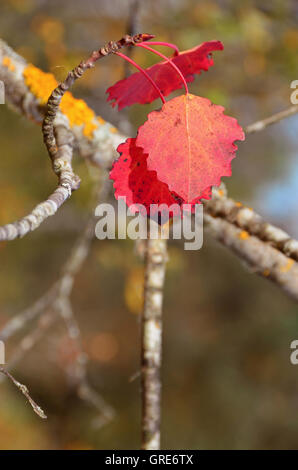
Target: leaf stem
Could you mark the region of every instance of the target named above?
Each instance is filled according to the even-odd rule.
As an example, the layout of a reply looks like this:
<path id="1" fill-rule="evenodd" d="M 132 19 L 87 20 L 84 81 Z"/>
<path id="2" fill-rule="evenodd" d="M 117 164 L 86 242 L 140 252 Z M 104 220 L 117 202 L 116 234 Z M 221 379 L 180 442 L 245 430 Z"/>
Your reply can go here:
<path id="1" fill-rule="evenodd" d="M 174 68 L 181 78 L 182 81 L 185 88 L 186 94 L 190 93 L 189 92 L 187 84 L 185 78 L 180 70 L 172 61 L 172 60 L 160 52 L 144 44 L 140 43 L 141 44 L 135 44 L 135 46 L 142 47 L 152 52 L 161 57 L 168 62 L 171 67 Z"/>
<path id="2" fill-rule="evenodd" d="M 179 55 L 179 49 L 175 44 L 166 42 L 153 41 L 152 43 L 150 40 L 150 45 L 158 45 L 171 48 L 172 49 L 175 51 L 175 56 Z"/>
<path id="3" fill-rule="evenodd" d="M 147 73 L 143 68 L 138 65 L 135 61 L 128 57 L 126 55 L 119 52 L 115 52 L 115 55 L 117 55 L 121 57 L 125 60 L 127 61 L 139 70 L 150 82 L 154 88 L 155 88 L 159 95 L 161 100 L 162 100 L 163 104 L 166 102 L 164 96 L 161 91 L 160 89 L 150 76 Z"/>

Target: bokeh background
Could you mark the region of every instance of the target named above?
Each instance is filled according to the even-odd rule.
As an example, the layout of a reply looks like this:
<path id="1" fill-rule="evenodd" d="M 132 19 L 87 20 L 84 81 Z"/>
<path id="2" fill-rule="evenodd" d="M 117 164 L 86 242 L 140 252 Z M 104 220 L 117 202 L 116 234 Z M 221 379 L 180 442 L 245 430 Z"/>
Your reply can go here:
<path id="1" fill-rule="evenodd" d="M 290 342 L 298 337 L 298 306 L 272 284 L 254 275 L 235 256 L 206 236 L 203 247 L 199 252 L 185 251 L 178 243 L 170 243 L 164 310 L 163 419 L 162 427 L 163 448 L 236 449 L 257 449 L 298 448 L 298 367 L 290 364 Z M 115 410 L 115 418 L 103 427 L 96 427 L 97 412 L 78 398 L 65 373 L 73 360 L 72 347 L 62 322 L 57 322 L 45 332 L 35 347 L 19 361 L 13 370 L 14 375 L 29 386 L 33 396 L 48 413 L 48 421 L 42 421 L 32 411 L 18 391 L 6 379 L 0 383 L 0 449 L 132 449 L 140 446 L 140 379 L 129 380 L 139 369 L 140 344 L 139 315 L 142 303 L 142 264 L 136 255 L 132 241 L 94 241 L 88 258 L 76 280 L 72 298 L 75 314 L 83 334 L 84 347 L 90 358 L 88 373 L 91 384 Z M 226 107 L 228 113 L 246 125 L 290 106 L 291 82 L 297 78 L 298 4 L 295 0 L 207 0 L 140 0 L 139 30 L 155 34 L 159 40 L 174 42 L 183 50 L 212 39 L 222 40 L 226 50 L 214 53 L 215 65 L 191 84 L 191 91 Z M 131 6 L 129 0 L 2 0 L 0 4 L 0 36 L 29 61 L 62 79 L 70 68 L 108 40 L 120 38 L 127 30 Z M 54 282 L 91 208 L 92 177 L 83 161 L 76 159 L 76 170 L 82 178 L 82 187 L 60 211 L 37 231 L 21 240 L 0 245 L 0 326 L 41 296 Z M 294 116 L 260 133 L 251 135 L 239 145 L 238 158 L 233 161 L 233 177 L 226 180 L 230 196 L 253 207 L 267 219 L 298 237 L 298 185 L 297 142 L 298 116 Z M 5 224 L 27 213 L 50 193 L 56 183 L 42 140 L 40 128 L 2 105 L 0 111 L 0 224 Z M 124 75 L 124 65 L 119 58 L 113 57 L 101 62 L 74 87 L 75 96 L 85 99 L 94 110 L 125 132 L 134 135 L 136 128 L 156 105 L 134 107 L 119 113 L 105 102 L 105 89 Z M 138 49 L 133 57 L 143 66 L 150 66 L 156 58 Z M 21 334 L 6 344 L 8 362 L 22 339 Z M 30 324 L 23 334 L 36 326 Z"/>

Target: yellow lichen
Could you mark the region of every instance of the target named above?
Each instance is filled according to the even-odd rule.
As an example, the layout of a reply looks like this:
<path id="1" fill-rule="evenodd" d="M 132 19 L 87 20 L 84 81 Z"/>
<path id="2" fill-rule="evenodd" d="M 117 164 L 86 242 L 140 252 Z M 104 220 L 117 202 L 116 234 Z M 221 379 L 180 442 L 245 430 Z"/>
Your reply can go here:
<path id="1" fill-rule="evenodd" d="M 12 60 L 8 57 L 4 56 L 2 62 L 3 66 L 7 67 L 10 71 L 14 71 L 15 70 L 15 66 L 12 62 Z"/>
<path id="2" fill-rule="evenodd" d="M 249 238 L 249 234 L 248 232 L 243 230 L 243 231 L 240 232 L 239 235 L 238 235 L 241 240 L 245 240 Z"/>
<path id="3" fill-rule="evenodd" d="M 33 65 L 30 64 L 24 69 L 23 74 L 26 84 L 32 93 L 38 100 L 42 104 L 46 104 L 49 97 L 52 91 L 57 87 L 58 83 L 53 75 L 49 73 L 45 73 Z"/>
<path id="4" fill-rule="evenodd" d="M 86 103 L 83 100 L 74 98 L 70 92 L 66 92 L 61 101 L 60 108 L 62 113 L 67 116 L 71 127 L 74 126 L 83 126 L 83 133 L 86 137 L 91 138 L 93 137 L 93 131 L 98 128 L 97 122 L 104 125 L 105 121 L 101 117 L 97 117 L 92 109 L 88 107 Z M 52 74 L 44 72 L 30 64 L 24 69 L 23 73 L 26 85 L 41 104 L 45 104 L 53 90 L 58 86 L 58 82 Z M 117 128 L 112 128 L 110 132 L 117 132 Z"/>
<path id="5" fill-rule="evenodd" d="M 92 109 L 91 110 L 83 100 L 74 98 L 70 92 L 66 92 L 61 101 L 60 108 L 63 114 L 65 114 L 68 118 L 71 126 L 77 126 L 90 124 L 95 118 L 95 114 Z"/>
<path id="6" fill-rule="evenodd" d="M 101 125 L 105 124 L 106 121 L 100 116 L 97 116 L 97 120 Z"/>
<path id="7" fill-rule="evenodd" d="M 110 132 L 113 133 L 117 133 L 118 131 L 118 129 L 114 127 L 110 127 Z"/>
<path id="8" fill-rule="evenodd" d="M 294 260 L 293 259 L 289 259 L 286 264 L 286 265 L 280 268 L 281 272 L 285 273 L 289 271 L 293 265 L 294 264 Z"/>
<path id="9" fill-rule="evenodd" d="M 97 129 L 98 127 L 95 123 L 91 122 L 86 124 L 85 125 L 83 129 L 83 133 L 86 137 L 91 138 L 92 138 L 93 134 L 93 131 Z"/>

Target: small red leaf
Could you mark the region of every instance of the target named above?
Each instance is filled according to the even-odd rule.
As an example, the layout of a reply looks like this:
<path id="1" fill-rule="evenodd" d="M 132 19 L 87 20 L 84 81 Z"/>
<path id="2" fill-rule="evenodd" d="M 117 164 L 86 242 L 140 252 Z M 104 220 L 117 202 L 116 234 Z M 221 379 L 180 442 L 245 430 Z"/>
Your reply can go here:
<path id="1" fill-rule="evenodd" d="M 116 199 L 126 196 L 126 203 L 131 210 L 138 212 L 138 208 L 133 206 L 136 204 L 141 204 L 146 208 L 146 212 L 142 215 L 150 215 L 150 204 L 165 204 L 168 206 L 178 203 L 177 199 L 169 190 L 167 185 L 157 180 L 156 171 L 147 171 L 147 156 L 143 154 L 143 149 L 135 145 L 136 138 L 130 138 L 118 146 L 118 150 L 120 157 L 114 163 L 110 175 L 110 179 L 114 180 L 115 195 Z"/>
<path id="2" fill-rule="evenodd" d="M 144 153 L 148 154 L 147 165 L 149 171 L 156 170 L 157 178 L 162 182 L 168 185 L 170 191 L 177 193 L 184 202 L 193 204 L 196 199 L 208 195 L 210 187 L 219 185 L 221 176 L 231 176 L 231 161 L 235 156 L 236 147 L 234 140 L 244 140 L 245 136 L 242 129 L 235 119 L 223 114 L 224 108 L 213 104 L 207 99 L 188 94 L 180 96 L 169 101 L 163 105 L 160 111 L 155 111 L 150 113 L 144 125 L 140 127 L 136 141 L 136 145 L 143 148 Z"/>
<path id="3" fill-rule="evenodd" d="M 112 101 L 113 108 L 118 104 L 118 109 L 120 110 L 127 106 L 137 103 L 145 104 L 150 103 L 159 97 L 158 93 L 140 72 L 131 75 L 127 78 L 119 81 L 114 85 L 107 89 L 107 93 L 109 94 L 108 101 Z M 187 82 L 193 82 L 195 74 L 200 74 L 202 70 L 207 71 L 213 64 L 213 60 L 211 56 L 212 51 L 223 49 L 223 44 L 219 41 L 208 41 L 192 49 L 181 52 L 179 55 L 172 58 L 172 62 L 180 69 Z M 175 90 L 181 88 L 183 85 L 179 76 L 167 62 L 163 61 L 156 64 L 145 70 L 161 90 L 165 97 Z"/>

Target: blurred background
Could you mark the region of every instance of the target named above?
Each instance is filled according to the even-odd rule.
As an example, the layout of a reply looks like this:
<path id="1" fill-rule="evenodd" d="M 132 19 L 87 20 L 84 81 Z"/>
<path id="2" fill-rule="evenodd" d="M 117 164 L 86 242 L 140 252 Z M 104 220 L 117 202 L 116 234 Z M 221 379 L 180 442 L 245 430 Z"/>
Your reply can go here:
<path id="1" fill-rule="evenodd" d="M 163 399 L 162 446 L 166 449 L 277 449 L 298 448 L 298 367 L 290 364 L 290 342 L 298 337 L 297 305 L 272 284 L 254 275 L 235 256 L 206 236 L 201 251 L 184 251 L 182 245 L 170 242 L 164 311 Z M 83 335 L 83 346 L 89 356 L 88 375 L 91 384 L 114 410 L 115 418 L 102 427 L 98 425 L 98 411 L 81 400 L 70 385 L 67 372 L 74 359 L 73 347 L 62 322 L 57 321 L 46 330 L 37 343 L 13 368 L 14 376 L 29 387 L 32 395 L 46 411 L 49 420 L 43 422 L 34 414 L 17 389 L 6 380 L 0 382 L 0 449 L 132 449 L 140 446 L 140 378 L 130 379 L 138 372 L 140 351 L 139 316 L 142 304 L 142 266 L 131 241 L 94 241 L 87 260 L 76 279 L 72 299 L 75 314 Z M 298 39 L 298 3 L 294 0 L 207 0 L 141 0 L 137 20 L 139 31 L 155 34 L 157 39 L 176 43 L 183 50 L 212 39 L 222 40 L 225 50 L 214 54 L 214 66 L 191 84 L 191 91 L 226 107 L 227 113 L 246 125 L 290 106 L 291 82 L 298 79 L 297 55 Z M 70 68 L 107 41 L 120 38 L 127 30 L 134 2 L 126 0 L 3 0 L 0 4 L 0 36 L 30 62 L 62 79 Z M 81 187 L 53 218 L 24 239 L 0 245 L 0 327 L 46 292 L 56 279 L 91 209 L 92 179 L 83 160 L 76 159 L 75 169 L 82 179 Z M 284 228 L 294 237 L 298 237 L 298 186 L 297 141 L 298 116 L 294 116 L 259 133 L 250 136 L 239 145 L 238 156 L 233 162 L 233 177 L 225 180 L 230 196 L 253 207 L 268 220 Z M 6 107 L 0 106 L 0 225 L 23 216 L 52 191 L 56 182 L 42 140 L 40 128 Z M 96 112 L 131 136 L 157 103 L 146 106 L 136 105 L 119 113 L 105 102 L 105 89 L 124 76 L 125 66 L 118 57 L 103 60 L 74 87 L 74 95 L 85 100 Z M 8 363 L 25 334 L 37 326 L 31 324 L 5 345 Z M 139 49 L 134 52 L 134 59 L 145 68 L 155 62 L 155 57 Z"/>

